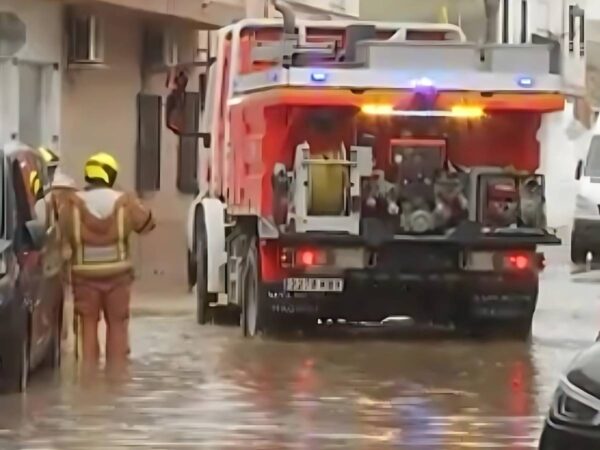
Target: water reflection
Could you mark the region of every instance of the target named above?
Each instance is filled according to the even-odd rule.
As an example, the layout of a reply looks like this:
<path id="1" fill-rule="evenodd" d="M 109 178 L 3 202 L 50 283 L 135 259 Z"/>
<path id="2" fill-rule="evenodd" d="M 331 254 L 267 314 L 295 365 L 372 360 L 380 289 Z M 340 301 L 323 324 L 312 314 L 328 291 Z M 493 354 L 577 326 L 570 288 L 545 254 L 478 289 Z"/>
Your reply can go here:
<path id="1" fill-rule="evenodd" d="M 0 448 L 18 444 L 29 449 L 59 449 L 154 448 L 158 449 L 201 448 L 216 450 L 232 448 L 263 449 L 377 449 L 418 448 L 437 449 L 486 448 L 492 446 L 516 450 L 533 447 L 541 424 L 531 346 L 517 343 L 477 343 L 448 340 L 358 340 L 348 336 L 304 342 L 244 341 L 235 329 L 213 327 L 199 328 L 187 318 L 147 318 L 134 323 L 133 361 L 129 375 L 116 381 L 100 371 L 92 381 L 84 383 L 68 358 L 59 377 L 37 378 L 27 396 L 0 398 Z"/>

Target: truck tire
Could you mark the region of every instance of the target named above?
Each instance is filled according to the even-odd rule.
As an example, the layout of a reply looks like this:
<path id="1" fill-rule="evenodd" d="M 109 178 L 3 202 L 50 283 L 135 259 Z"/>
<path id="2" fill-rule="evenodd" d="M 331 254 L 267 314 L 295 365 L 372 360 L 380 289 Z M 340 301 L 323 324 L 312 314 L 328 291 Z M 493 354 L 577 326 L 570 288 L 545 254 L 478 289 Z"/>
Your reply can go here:
<path id="1" fill-rule="evenodd" d="M 197 280 L 197 265 L 196 263 L 195 248 L 193 252 L 187 250 L 187 276 L 188 288 L 189 292 L 192 292 Z"/>
<path id="2" fill-rule="evenodd" d="M 506 325 L 506 331 L 505 333 L 506 337 L 512 339 L 524 342 L 528 341 L 532 335 L 532 318 L 527 320 L 519 320 L 508 322 Z"/>
<path id="3" fill-rule="evenodd" d="M 199 207 L 198 213 L 196 217 L 196 292 L 197 308 L 196 315 L 197 323 L 201 325 L 205 324 L 210 320 L 209 313 L 211 303 L 216 303 L 217 299 L 217 294 L 208 292 L 208 285 L 207 264 L 208 266 L 206 239 L 206 228 L 204 218 L 204 213 L 202 207 Z"/>
<path id="4" fill-rule="evenodd" d="M 252 238 L 250 242 L 246 258 L 244 262 L 243 277 L 242 310 L 241 321 L 243 336 L 252 338 L 258 336 L 266 331 L 267 320 L 264 302 L 264 288 L 261 278 L 259 258 L 256 242 L 256 238 Z"/>
<path id="5" fill-rule="evenodd" d="M 507 321 L 506 320 L 498 321 L 476 321 L 468 325 L 468 333 L 471 337 L 478 338 L 497 338 L 513 340 L 522 342 L 526 342 L 531 338 L 532 328 L 532 319 L 519 319 Z"/>

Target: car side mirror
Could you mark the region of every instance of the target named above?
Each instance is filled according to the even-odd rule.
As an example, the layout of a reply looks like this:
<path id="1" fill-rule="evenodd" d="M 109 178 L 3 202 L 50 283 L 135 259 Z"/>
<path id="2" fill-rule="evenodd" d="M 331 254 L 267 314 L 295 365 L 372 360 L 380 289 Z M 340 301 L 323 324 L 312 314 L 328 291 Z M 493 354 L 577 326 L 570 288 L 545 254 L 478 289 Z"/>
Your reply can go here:
<path id="1" fill-rule="evenodd" d="M 47 230 L 45 224 L 37 220 L 30 220 L 24 225 L 25 231 L 25 241 L 30 249 L 37 251 L 41 250 L 45 246 L 47 239 Z"/>
<path id="2" fill-rule="evenodd" d="M 577 164 L 576 170 L 575 173 L 575 178 L 576 180 L 580 180 L 582 175 L 583 167 L 583 161 L 581 160 L 579 160 Z"/>

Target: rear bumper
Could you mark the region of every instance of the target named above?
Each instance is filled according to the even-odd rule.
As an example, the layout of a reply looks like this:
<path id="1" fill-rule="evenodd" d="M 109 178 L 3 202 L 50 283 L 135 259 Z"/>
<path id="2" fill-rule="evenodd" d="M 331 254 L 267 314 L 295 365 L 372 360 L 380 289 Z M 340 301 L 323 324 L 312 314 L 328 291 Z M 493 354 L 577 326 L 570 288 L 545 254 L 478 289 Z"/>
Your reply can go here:
<path id="1" fill-rule="evenodd" d="M 448 323 L 467 317 L 476 320 L 530 320 L 535 310 L 538 291 L 538 279 L 535 273 L 520 274 L 456 273 L 403 274 L 364 270 L 360 271 L 348 271 L 344 277 L 345 285 L 343 293 L 287 293 L 282 282 L 266 283 L 265 288 L 265 304 L 269 313 L 290 315 L 299 314 L 327 318 L 341 318 L 354 321 L 379 321 L 391 316 L 409 316 L 418 321 L 438 323 Z"/>

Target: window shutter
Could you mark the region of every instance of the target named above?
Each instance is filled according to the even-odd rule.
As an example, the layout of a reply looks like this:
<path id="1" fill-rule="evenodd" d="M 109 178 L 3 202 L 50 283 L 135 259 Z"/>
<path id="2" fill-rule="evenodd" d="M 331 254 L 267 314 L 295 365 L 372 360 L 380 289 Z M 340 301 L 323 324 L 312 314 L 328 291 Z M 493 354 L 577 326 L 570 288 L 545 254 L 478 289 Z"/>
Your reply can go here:
<path id="1" fill-rule="evenodd" d="M 198 190 L 198 178 L 197 180 L 199 140 L 197 136 L 184 136 L 180 137 L 178 150 L 177 181 L 177 187 L 180 192 L 187 194 L 196 194 Z M 184 103 L 184 128 L 186 133 L 198 133 L 200 93 L 186 92 Z"/>
<path id="2" fill-rule="evenodd" d="M 150 192 L 160 190 L 161 146 L 162 108 L 162 100 L 161 96 L 155 95 L 138 94 L 138 139 L 136 157 L 136 188 L 138 192 Z"/>

